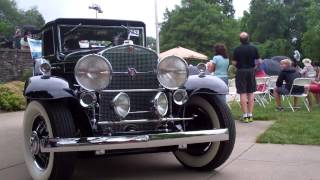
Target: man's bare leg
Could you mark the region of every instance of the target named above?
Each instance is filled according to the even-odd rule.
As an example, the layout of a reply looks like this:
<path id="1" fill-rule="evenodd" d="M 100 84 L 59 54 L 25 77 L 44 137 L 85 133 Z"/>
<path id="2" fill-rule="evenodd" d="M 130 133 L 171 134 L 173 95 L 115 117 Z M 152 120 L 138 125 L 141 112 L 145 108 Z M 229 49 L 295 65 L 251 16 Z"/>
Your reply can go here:
<path id="1" fill-rule="evenodd" d="M 277 107 L 281 107 L 281 97 L 279 93 L 278 94 L 276 87 L 273 92 L 275 99 L 275 100 Z"/>
<path id="2" fill-rule="evenodd" d="M 247 103 L 248 99 L 247 98 L 247 94 L 245 93 L 241 94 L 240 95 L 240 101 L 241 109 L 244 115 L 245 114 L 248 112 L 247 109 L 248 111 L 247 107 Z"/>
<path id="3" fill-rule="evenodd" d="M 309 107 L 311 111 L 312 109 L 313 104 L 312 100 L 312 96 L 310 92 L 307 96 L 308 101 L 309 103 Z"/>
<path id="4" fill-rule="evenodd" d="M 254 94 L 253 93 L 249 93 L 247 94 L 248 98 L 248 113 L 251 114 L 253 113 L 254 107 Z"/>
<path id="5" fill-rule="evenodd" d="M 320 105 L 320 93 L 316 93 L 315 95 L 316 101 L 317 104 Z"/>
<path id="6" fill-rule="evenodd" d="M 297 106 L 298 104 L 298 98 L 296 97 L 294 97 L 294 107 L 299 107 Z"/>

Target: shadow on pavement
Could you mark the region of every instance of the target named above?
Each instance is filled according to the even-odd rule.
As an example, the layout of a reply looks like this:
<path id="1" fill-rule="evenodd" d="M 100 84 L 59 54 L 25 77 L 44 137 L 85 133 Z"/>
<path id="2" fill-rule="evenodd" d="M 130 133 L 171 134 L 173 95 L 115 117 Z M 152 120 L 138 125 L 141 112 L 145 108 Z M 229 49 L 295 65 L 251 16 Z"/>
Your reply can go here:
<path id="1" fill-rule="evenodd" d="M 197 171 L 189 170 L 183 167 L 175 158 L 171 153 L 155 153 L 153 154 L 131 155 L 123 156 L 107 157 L 92 159 L 84 159 L 78 160 L 76 168 L 74 175 L 74 179 L 80 180 L 91 179 L 140 179 L 198 179 L 207 179 L 211 176 L 216 173 L 215 171 L 205 172 L 201 172 Z"/>

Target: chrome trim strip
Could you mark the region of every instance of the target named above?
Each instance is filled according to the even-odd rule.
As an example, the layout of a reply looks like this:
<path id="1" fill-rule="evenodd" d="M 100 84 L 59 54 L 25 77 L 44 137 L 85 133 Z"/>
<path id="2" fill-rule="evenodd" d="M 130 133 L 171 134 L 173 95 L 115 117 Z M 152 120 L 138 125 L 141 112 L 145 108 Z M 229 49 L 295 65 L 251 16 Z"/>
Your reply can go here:
<path id="1" fill-rule="evenodd" d="M 158 56 L 154 50 L 149 49 L 144 46 L 137 45 L 133 44 L 135 45 L 120 45 L 111 47 L 103 50 L 98 53 L 99 54 L 103 55 L 102 54 L 106 52 L 104 51 L 108 51 L 115 48 L 123 47 L 127 47 L 128 46 L 140 48 L 150 52 L 154 53 Z"/>
<path id="2" fill-rule="evenodd" d="M 128 89 L 112 90 L 102 90 L 99 92 L 155 92 L 164 91 L 164 88 L 159 88 L 161 89 Z"/>
<path id="3" fill-rule="evenodd" d="M 41 139 L 41 152 L 68 152 L 85 151 L 108 150 L 131 149 L 146 148 L 167 146 L 191 144 L 209 142 L 225 141 L 229 140 L 229 134 L 228 129 L 217 129 L 213 130 L 208 130 L 196 131 L 182 132 L 166 133 L 145 135 L 131 136 L 90 137 L 78 138 L 59 138 Z"/>
<path id="4" fill-rule="evenodd" d="M 154 112 L 152 111 L 132 111 L 134 112 L 129 112 L 129 114 L 136 114 L 149 113 Z"/>
<path id="5" fill-rule="evenodd" d="M 113 121 L 102 121 L 97 123 L 100 125 L 112 125 L 127 124 L 138 123 L 142 123 L 159 122 L 176 121 L 182 121 L 193 120 L 193 118 L 163 118 L 159 119 L 146 119 L 130 120 Z"/>

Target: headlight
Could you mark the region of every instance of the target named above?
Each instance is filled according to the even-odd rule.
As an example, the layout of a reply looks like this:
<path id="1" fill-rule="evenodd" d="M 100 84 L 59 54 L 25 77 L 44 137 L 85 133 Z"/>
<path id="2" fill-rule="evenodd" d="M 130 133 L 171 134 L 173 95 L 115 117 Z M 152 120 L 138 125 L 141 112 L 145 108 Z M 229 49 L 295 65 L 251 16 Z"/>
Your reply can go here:
<path id="1" fill-rule="evenodd" d="M 188 98 L 188 95 L 186 90 L 182 89 L 179 89 L 175 91 L 173 95 L 173 99 L 176 104 L 178 105 L 182 105 L 187 102 Z"/>
<path id="2" fill-rule="evenodd" d="M 111 81 L 112 67 L 108 60 L 102 56 L 96 55 L 91 54 L 83 57 L 78 61 L 75 67 L 75 78 L 79 85 L 83 88 L 90 91 L 94 91 L 101 90 L 107 87 Z"/>
<path id="3" fill-rule="evenodd" d="M 166 88 L 169 89 L 176 89 L 183 85 L 186 81 L 188 77 L 188 68 L 187 64 L 185 60 L 176 56 L 168 56 L 159 62 L 158 67 L 158 79 L 161 85 Z"/>
<path id="4" fill-rule="evenodd" d="M 96 92 L 83 92 L 82 94 L 81 92 L 80 99 L 80 104 L 84 107 L 93 107 L 96 102 L 97 102 L 97 97 L 95 93 Z"/>
<path id="5" fill-rule="evenodd" d="M 122 118 L 124 118 L 129 114 L 130 110 L 130 100 L 129 96 L 125 93 L 119 93 L 113 100 L 113 105 L 115 113 Z"/>
<path id="6" fill-rule="evenodd" d="M 155 109 L 160 116 L 165 116 L 167 114 L 168 108 L 168 100 L 166 94 L 162 92 L 160 92 L 155 96 L 154 101 L 154 105 Z"/>

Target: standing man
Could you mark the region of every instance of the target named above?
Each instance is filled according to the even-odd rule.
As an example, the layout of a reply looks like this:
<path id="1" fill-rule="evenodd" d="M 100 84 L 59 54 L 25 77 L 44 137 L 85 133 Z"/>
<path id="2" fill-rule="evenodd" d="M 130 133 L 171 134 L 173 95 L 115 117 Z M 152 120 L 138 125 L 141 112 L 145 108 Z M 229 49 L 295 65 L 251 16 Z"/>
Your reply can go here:
<path id="1" fill-rule="evenodd" d="M 241 121 L 248 123 L 253 121 L 254 98 L 254 93 L 256 90 L 255 67 L 255 60 L 260 59 L 259 54 L 257 48 L 249 43 L 249 35 L 245 32 L 240 32 L 240 39 L 241 45 L 234 50 L 233 60 L 233 64 L 237 67 L 236 80 L 236 85 L 237 93 L 240 94 L 240 100 L 241 108 L 243 115 Z"/>

